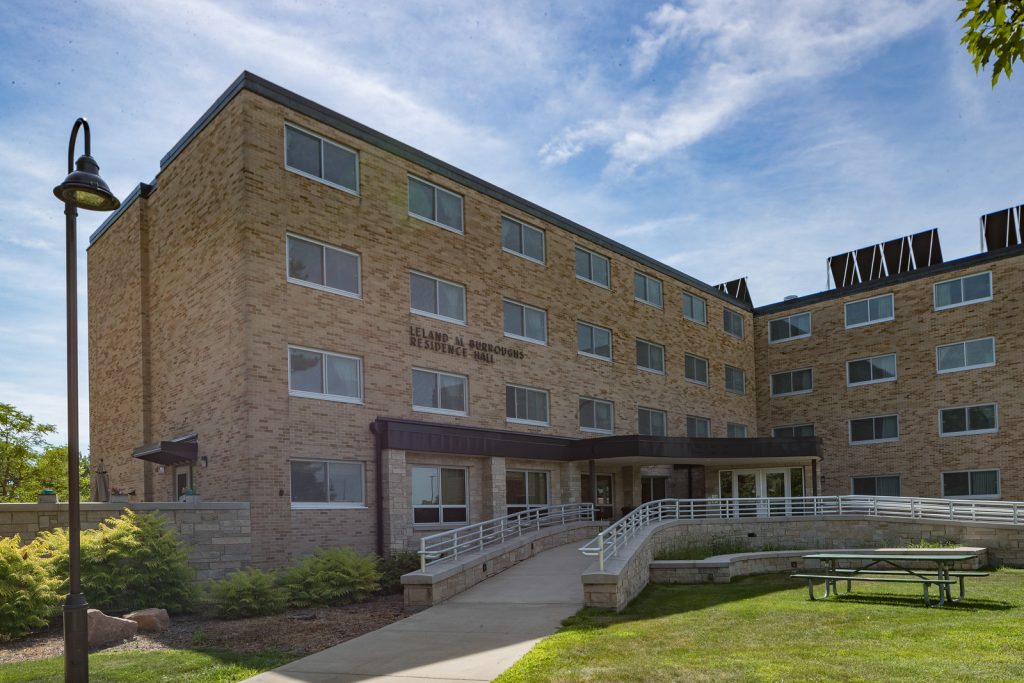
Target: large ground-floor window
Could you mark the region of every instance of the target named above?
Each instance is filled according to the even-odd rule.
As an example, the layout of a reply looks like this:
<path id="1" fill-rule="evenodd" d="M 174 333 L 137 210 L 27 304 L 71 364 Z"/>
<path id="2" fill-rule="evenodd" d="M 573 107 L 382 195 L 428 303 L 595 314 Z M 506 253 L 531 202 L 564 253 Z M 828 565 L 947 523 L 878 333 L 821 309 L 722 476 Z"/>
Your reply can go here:
<path id="1" fill-rule="evenodd" d="M 414 524 L 456 524 L 465 523 L 468 519 L 468 477 L 466 468 L 426 466 L 413 466 L 412 471 L 412 499 Z"/>
<path id="2" fill-rule="evenodd" d="M 532 508 L 549 505 L 549 494 L 548 473 L 540 471 L 525 471 L 509 470 L 506 475 L 506 491 L 507 513 L 514 514 Z"/>
<path id="3" fill-rule="evenodd" d="M 642 501 L 643 503 L 666 498 L 666 486 L 668 478 L 664 476 L 641 476 Z"/>

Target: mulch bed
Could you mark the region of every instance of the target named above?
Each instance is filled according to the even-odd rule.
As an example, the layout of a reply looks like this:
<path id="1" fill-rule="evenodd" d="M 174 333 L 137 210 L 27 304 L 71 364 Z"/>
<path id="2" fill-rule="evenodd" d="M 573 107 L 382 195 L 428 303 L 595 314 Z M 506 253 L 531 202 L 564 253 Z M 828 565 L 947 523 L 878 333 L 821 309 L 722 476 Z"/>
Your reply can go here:
<path id="1" fill-rule="evenodd" d="M 139 633 L 134 640 L 101 649 L 106 652 L 164 649 L 215 649 L 251 653 L 272 650 L 300 655 L 310 654 L 359 636 L 400 620 L 409 614 L 404 607 L 402 594 L 380 596 L 365 602 L 339 607 L 304 609 L 291 609 L 278 615 L 231 620 L 223 620 L 201 615 L 172 615 L 172 627 L 161 633 Z M 28 659 L 43 658 L 63 654 L 63 636 L 59 618 L 56 625 L 47 631 L 16 642 L 0 644 L 0 664 Z"/>

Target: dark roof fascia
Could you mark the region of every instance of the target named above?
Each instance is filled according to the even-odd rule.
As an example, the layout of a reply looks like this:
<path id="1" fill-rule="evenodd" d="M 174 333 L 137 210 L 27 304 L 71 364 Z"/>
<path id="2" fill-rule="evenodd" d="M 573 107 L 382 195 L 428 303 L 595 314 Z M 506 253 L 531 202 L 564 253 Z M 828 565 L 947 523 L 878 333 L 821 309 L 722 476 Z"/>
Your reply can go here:
<path id="1" fill-rule="evenodd" d="M 93 245 L 120 216 L 129 209 L 139 197 L 145 198 L 149 197 L 156 188 L 157 182 L 155 179 L 150 183 L 139 183 L 122 202 L 118 209 L 108 216 L 106 220 L 89 236 L 89 248 Z"/>
<path id="2" fill-rule="evenodd" d="M 639 263 L 668 277 L 680 281 L 746 311 L 754 309 L 751 305 L 722 292 L 715 287 L 671 267 L 510 192 L 317 103 L 247 71 L 243 72 L 160 161 L 161 170 L 167 166 L 240 91 L 247 90 L 359 139 L 526 213 Z M 105 226 L 94 234 L 93 241 L 101 235 Z"/>
<path id="3" fill-rule="evenodd" d="M 681 459 L 750 459 L 796 457 L 821 459 L 821 439 L 817 437 L 699 438 L 623 435 L 575 440 L 570 447 L 570 461 L 627 457 Z"/>
<path id="4" fill-rule="evenodd" d="M 768 315 L 803 307 L 825 301 L 845 298 L 850 296 L 887 288 L 908 282 L 1012 257 L 1024 255 L 1024 249 L 1020 246 L 1013 246 L 968 256 L 928 267 L 898 274 L 852 286 L 829 290 L 788 300 L 753 308 L 754 316 Z"/>

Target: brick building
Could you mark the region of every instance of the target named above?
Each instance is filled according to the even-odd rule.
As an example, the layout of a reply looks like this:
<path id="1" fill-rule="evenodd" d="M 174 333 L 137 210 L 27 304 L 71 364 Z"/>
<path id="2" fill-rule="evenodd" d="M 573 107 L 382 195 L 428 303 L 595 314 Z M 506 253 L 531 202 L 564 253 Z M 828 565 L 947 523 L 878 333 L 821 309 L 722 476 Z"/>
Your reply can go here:
<path id="1" fill-rule="evenodd" d="M 351 545 L 364 552 L 411 545 L 415 536 L 537 505 L 593 500 L 606 518 L 656 497 L 777 497 L 856 492 L 1020 497 L 1022 343 L 1019 333 L 1021 249 L 1007 248 L 754 309 L 742 281 L 709 285 L 258 77 L 244 72 L 165 157 L 155 181 L 140 185 L 92 237 L 88 254 L 91 451 L 117 487 L 133 489 L 139 500 L 172 500 L 190 489 L 207 500 L 250 501 L 254 558 L 272 566 L 320 545 Z M 934 310 L 934 284 L 976 273 L 991 273 L 986 300 Z M 936 346 L 994 337 L 999 359 L 988 364 L 983 345 L 970 346 L 971 368 L 954 373 L 955 349 L 942 350 L 943 372 L 936 371 Z M 960 415 L 939 410 L 969 406 L 961 414 L 969 435 L 940 436 L 940 424 L 956 430 Z M 885 305 L 858 300 L 892 294 L 896 313 L 884 322 Z M 890 360 L 846 363 L 895 353 L 894 381 L 882 381 Z M 959 292 L 973 297 L 983 283 L 973 281 Z M 847 324 L 866 308 L 870 324 Z"/>

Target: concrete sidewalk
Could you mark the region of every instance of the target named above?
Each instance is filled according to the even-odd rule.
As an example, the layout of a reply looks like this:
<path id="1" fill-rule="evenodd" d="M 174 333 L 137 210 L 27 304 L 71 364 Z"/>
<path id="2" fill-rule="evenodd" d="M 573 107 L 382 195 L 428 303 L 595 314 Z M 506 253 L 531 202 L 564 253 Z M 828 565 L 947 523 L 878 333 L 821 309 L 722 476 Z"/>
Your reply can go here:
<path id="1" fill-rule="evenodd" d="M 329 683 L 373 682 L 405 683 L 451 681 L 490 681 L 512 665 L 540 640 L 554 632 L 563 620 L 582 607 L 583 597 L 581 574 L 592 560 L 579 554 L 575 543 L 540 553 L 440 605 L 425 610 L 393 624 L 249 679 L 249 683 Z"/>

